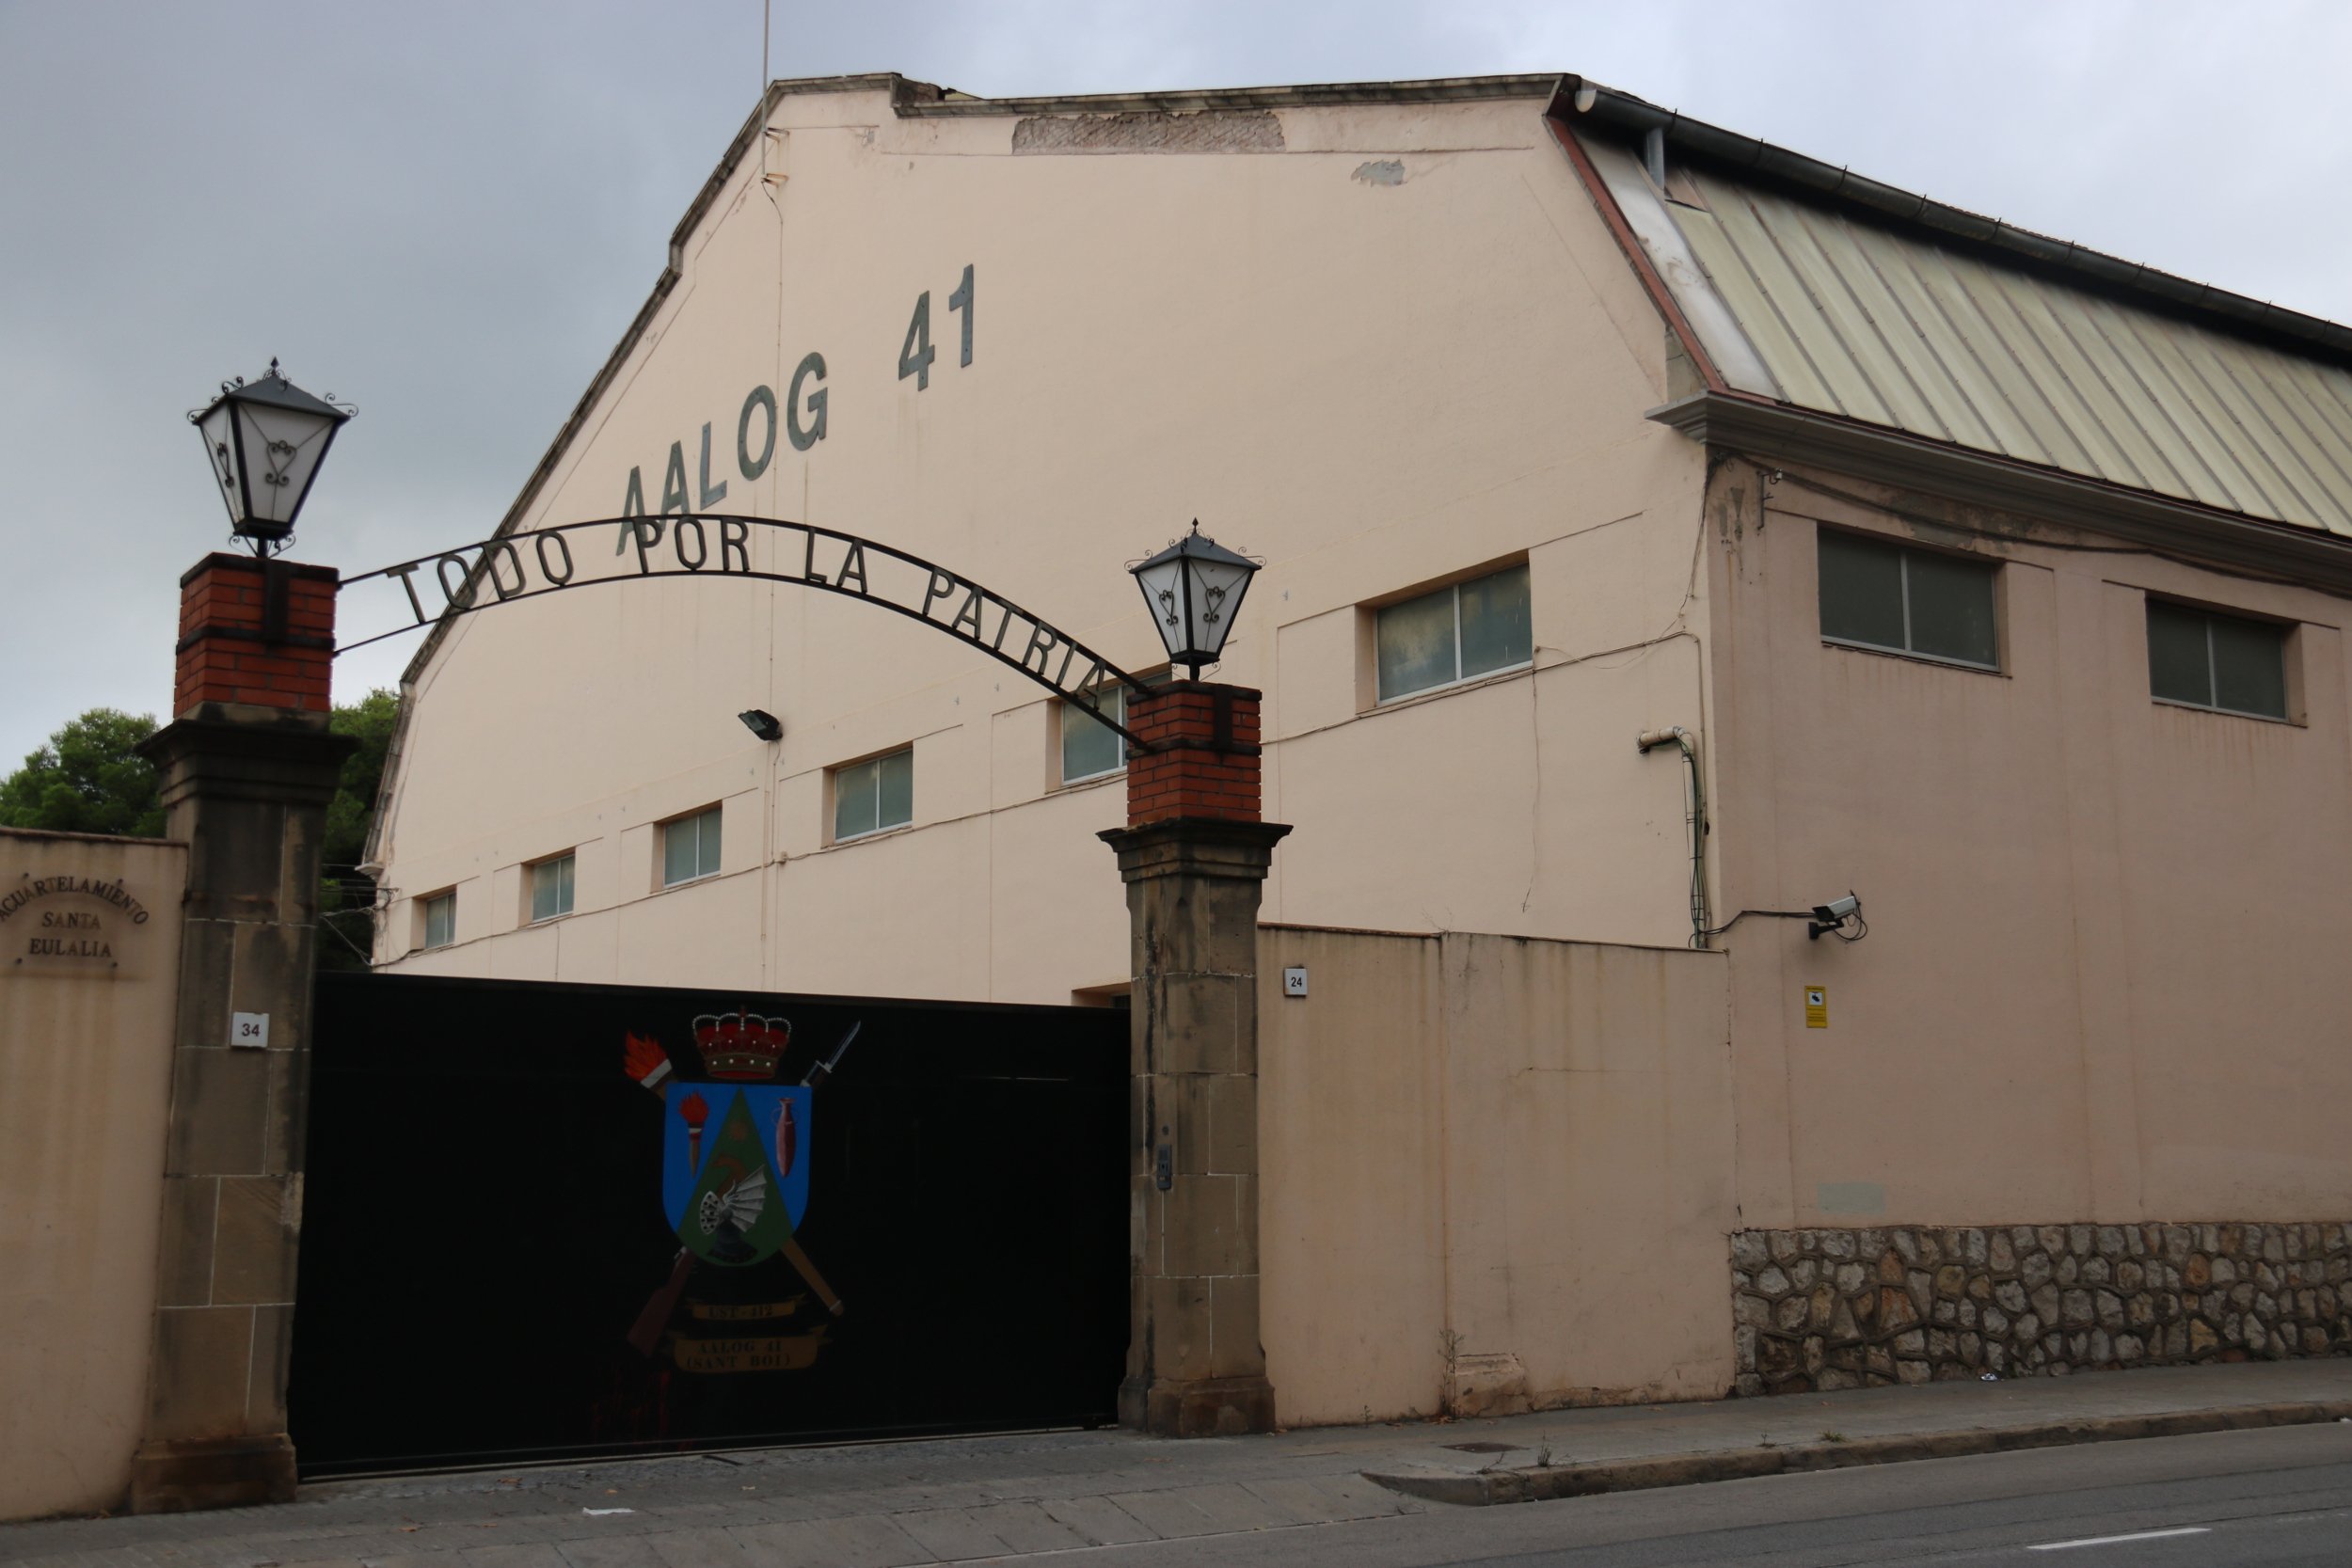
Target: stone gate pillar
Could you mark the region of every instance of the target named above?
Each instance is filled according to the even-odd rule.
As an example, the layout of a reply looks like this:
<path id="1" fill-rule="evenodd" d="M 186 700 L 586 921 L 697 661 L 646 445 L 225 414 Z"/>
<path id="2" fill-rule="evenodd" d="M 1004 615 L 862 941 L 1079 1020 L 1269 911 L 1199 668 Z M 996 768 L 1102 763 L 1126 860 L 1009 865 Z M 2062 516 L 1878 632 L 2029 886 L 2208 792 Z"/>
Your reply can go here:
<path id="1" fill-rule="evenodd" d="M 310 996 L 325 815 L 352 741 L 329 733 L 329 679 L 337 573 L 326 568 L 215 553 L 183 576 L 173 721 L 141 748 L 158 768 L 169 835 L 189 843 L 147 1422 L 132 1478 L 135 1513 L 291 1500 L 296 1477 L 284 1412 L 301 1207 Z"/>
<path id="2" fill-rule="evenodd" d="M 1164 1435 L 1191 1436 L 1269 1431 L 1276 1416 L 1260 1335 L 1257 1100 L 1257 914 L 1273 847 L 1291 829 L 1260 820 L 1259 692 L 1203 682 L 1175 682 L 1132 703 L 1127 725 L 1150 750 L 1129 760 L 1129 826 L 1101 835 L 1116 850 L 1131 910 L 1133 990 L 1131 1050 L 1131 1341 L 1118 1405 L 1122 1425 Z"/>

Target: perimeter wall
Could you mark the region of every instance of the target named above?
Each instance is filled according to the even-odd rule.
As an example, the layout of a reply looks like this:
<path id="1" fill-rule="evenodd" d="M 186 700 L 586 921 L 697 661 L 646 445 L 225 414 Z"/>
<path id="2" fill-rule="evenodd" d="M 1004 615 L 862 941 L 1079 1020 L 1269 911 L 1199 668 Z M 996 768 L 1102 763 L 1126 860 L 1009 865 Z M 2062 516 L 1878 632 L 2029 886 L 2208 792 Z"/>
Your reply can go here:
<path id="1" fill-rule="evenodd" d="M 1261 927 L 1260 997 L 1263 1328 L 1280 1420 L 1298 1425 L 1722 1395 L 1734 1378 L 1725 1237 L 1735 1227 L 1727 965 L 1724 954 L 1453 933 L 1421 937 L 1276 926 Z M 1307 969 L 1308 996 L 1284 995 L 1283 969 Z"/>
<path id="2" fill-rule="evenodd" d="M 0 1520 L 114 1509 L 125 1498 L 133 1455 L 143 1435 L 165 1153 L 186 846 L 178 843 L 0 829 Z"/>

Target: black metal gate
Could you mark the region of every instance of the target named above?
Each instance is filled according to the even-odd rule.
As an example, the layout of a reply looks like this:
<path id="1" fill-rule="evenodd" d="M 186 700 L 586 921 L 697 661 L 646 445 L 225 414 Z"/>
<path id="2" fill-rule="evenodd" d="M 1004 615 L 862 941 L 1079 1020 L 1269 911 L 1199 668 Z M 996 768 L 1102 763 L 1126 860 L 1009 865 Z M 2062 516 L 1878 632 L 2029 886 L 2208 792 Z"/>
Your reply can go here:
<path id="1" fill-rule="evenodd" d="M 861 1436 L 1100 1423 L 1112 1419 L 1126 1336 L 1125 1012 L 1101 1009 L 960 1005 L 360 974 L 319 976 L 289 1422 L 305 1476 Z"/>

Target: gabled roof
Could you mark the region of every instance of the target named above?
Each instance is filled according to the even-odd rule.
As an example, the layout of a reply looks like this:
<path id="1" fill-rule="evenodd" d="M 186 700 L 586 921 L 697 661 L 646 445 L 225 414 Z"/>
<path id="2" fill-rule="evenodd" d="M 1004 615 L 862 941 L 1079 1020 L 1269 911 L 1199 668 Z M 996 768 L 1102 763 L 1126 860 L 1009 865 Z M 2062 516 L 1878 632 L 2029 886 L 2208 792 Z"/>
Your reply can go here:
<path id="1" fill-rule="evenodd" d="M 514 529 L 678 279 L 683 246 L 786 96 L 882 90 L 900 118 L 1157 113 L 1548 98 L 1550 116 L 1620 136 L 1649 135 L 1708 167 L 1724 214 L 1665 200 L 1621 152 L 1595 144 L 1613 196 L 1718 362 L 1750 367 L 1741 390 L 2261 518 L 2352 535 L 2352 329 L 1951 207 L 1646 103 L 1576 75 L 1554 73 L 992 100 L 883 72 L 771 82 L 672 232 L 668 266 L 500 523 L 500 534 Z M 1840 279 L 1861 310 L 1875 269 L 1856 235 L 1879 214 L 1903 237 L 1887 241 L 1927 274 L 1952 265 L 1975 296 L 1997 273 L 1957 259 L 2008 252 L 2022 270 L 1998 274 L 2090 334 L 2075 306 L 2100 289 L 2147 302 L 2125 309 L 2129 334 L 2075 355 L 2096 367 L 2156 339 L 2194 364 L 2258 383 L 2237 397 L 2201 374 L 2181 384 L 2193 413 L 2168 431 L 2166 399 L 2094 374 L 2079 379 L 2080 405 L 2048 415 L 2003 389 L 1999 347 L 1963 307 L 1948 332 L 1927 333 L 1934 315 L 1856 332 L 1827 309 L 1838 292 L 1815 293 L 1774 262 L 1783 251 L 1761 212 L 1772 204 L 1781 230 L 1798 224 L 1816 239 L 1818 282 Z M 1908 396 L 1903 375 L 1872 374 L 1881 345 L 1909 351 L 1905 329 L 1919 331 L 1937 395 Z M 2213 459 L 2147 461 L 2144 448 L 2169 436 Z M 1954 404 L 1979 406 L 1976 418 L 1914 420 L 1901 411 Z M 2063 341 L 2037 322 L 2029 338 L 2064 364 Z M 416 679 L 440 640 L 437 628 L 403 674 Z M 2042 372 L 2030 349 L 2014 356 L 2019 376 Z M 2079 277 L 2078 289 L 2029 287 L 2052 276 Z M 1753 225 L 1739 214 L 1748 192 L 1756 197 Z M 2263 339 L 2283 342 L 2285 353 L 2255 351 Z"/>
<path id="2" fill-rule="evenodd" d="M 1707 362 L 1729 390 L 2224 513 L 2352 537 L 2352 331 L 1975 216 L 1588 87 L 1574 97 L 1581 113 L 1620 133 L 1583 138 L 1592 165 Z M 1625 133 L 1659 136 L 1672 153 L 1661 188 L 1648 150 Z"/>
<path id="3" fill-rule="evenodd" d="M 786 97 L 832 93 L 880 92 L 888 94 L 893 113 L 901 119 L 1136 114 L 1195 115 L 1218 111 L 1316 107 L 1381 103 L 1405 105 L 1521 99 L 1556 101 L 1563 86 L 1578 79 L 1545 73 L 1364 83 L 989 99 L 888 72 L 771 80 L 675 226 L 668 242 L 667 261 L 648 295 L 533 468 L 493 533 L 501 537 L 515 531 L 647 330 L 682 275 L 686 246 Z M 419 679 L 444 639 L 447 622 L 434 626 L 403 671 L 404 687 Z"/>
<path id="4" fill-rule="evenodd" d="M 1695 435 L 1763 430 L 1787 440 L 1791 420 L 1838 426 L 1799 436 L 1834 459 L 1867 442 L 1917 442 L 1931 478 L 1964 470 L 1978 489 L 2009 485 L 2024 505 L 2054 515 L 2052 479 L 2091 493 L 2080 515 L 2112 522 L 2120 498 L 2142 532 L 2204 549 L 2232 532 L 2233 547 L 2306 581 L 2315 573 L 2352 593 L 2352 329 L 1974 214 L 1648 103 L 1574 75 L 1530 74 L 1414 81 L 989 100 L 888 73 L 771 82 L 672 233 L 667 266 L 495 531 L 516 530 L 680 279 L 685 247 L 786 96 L 882 91 L 900 119 L 1205 114 L 1223 111 L 1535 100 L 1622 224 L 1620 239 L 1674 327 L 1707 368 L 1711 390 L 1651 415 Z M 1655 185 L 1635 149 L 1651 137 L 1682 166 Z M 451 623 L 437 623 L 403 674 L 405 688 L 428 668 Z M 411 713 L 405 704 L 385 770 L 390 800 Z M 385 823 L 379 809 L 367 853 L 376 858 Z"/>

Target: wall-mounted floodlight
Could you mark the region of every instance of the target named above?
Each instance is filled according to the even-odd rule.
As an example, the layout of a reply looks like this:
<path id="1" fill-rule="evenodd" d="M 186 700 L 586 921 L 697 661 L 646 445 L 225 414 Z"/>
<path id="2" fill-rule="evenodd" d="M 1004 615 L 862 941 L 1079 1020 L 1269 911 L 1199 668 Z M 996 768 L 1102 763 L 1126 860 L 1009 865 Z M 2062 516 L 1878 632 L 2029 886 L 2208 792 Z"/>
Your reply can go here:
<path id="1" fill-rule="evenodd" d="M 1807 930 L 1809 940 L 1818 940 L 1822 934 L 1833 931 L 1843 932 L 1851 922 L 1855 933 L 1842 940 L 1854 941 L 1867 934 L 1867 927 L 1861 919 L 1859 898 L 1850 892 L 1848 895 L 1813 909 Z"/>
<path id="2" fill-rule="evenodd" d="M 762 742 L 775 742 L 783 736 L 784 729 L 781 721 L 767 711 L 755 708 L 739 713 L 739 721 Z"/>

